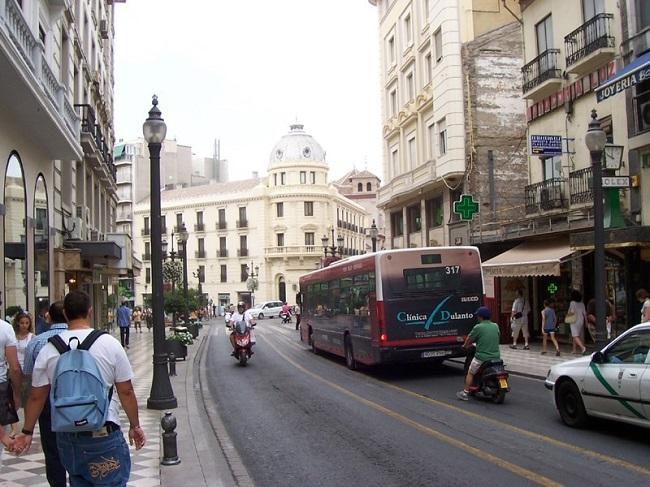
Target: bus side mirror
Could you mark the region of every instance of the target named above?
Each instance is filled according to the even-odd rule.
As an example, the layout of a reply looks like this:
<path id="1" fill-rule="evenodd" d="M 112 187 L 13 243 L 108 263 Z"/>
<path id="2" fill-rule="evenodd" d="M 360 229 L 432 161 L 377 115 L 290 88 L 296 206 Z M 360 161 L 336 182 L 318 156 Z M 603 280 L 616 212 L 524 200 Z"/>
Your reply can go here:
<path id="1" fill-rule="evenodd" d="M 591 362 L 598 364 L 602 364 L 605 363 L 605 355 L 600 351 L 596 351 L 592 356 Z"/>

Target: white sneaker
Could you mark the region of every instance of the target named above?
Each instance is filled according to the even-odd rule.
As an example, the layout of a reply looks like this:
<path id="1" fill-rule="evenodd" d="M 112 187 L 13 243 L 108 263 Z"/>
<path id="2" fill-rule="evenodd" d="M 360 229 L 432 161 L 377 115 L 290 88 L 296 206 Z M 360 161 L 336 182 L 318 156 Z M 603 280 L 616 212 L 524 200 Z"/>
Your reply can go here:
<path id="1" fill-rule="evenodd" d="M 469 395 L 468 397 L 468 393 L 465 391 L 464 390 L 457 392 L 457 394 L 456 395 L 459 400 L 468 401 Z"/>

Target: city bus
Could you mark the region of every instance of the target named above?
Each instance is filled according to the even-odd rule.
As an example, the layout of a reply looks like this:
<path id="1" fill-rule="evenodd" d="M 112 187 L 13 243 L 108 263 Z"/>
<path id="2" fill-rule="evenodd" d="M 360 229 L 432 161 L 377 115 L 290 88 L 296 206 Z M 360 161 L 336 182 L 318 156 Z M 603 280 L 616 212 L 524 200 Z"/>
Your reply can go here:
<path id="1" fill-rule="evenodd" d="M 344 357 L 349 368 L 355 369 L 358 364 L 373 365 L 388 363 L 429 361 L 441 362 L 446 359 L 466 355 L 461 345 L 476 322 L 474 312 L 483 302 L 483 284 L 480 255 L 476 247 L 458 246 L 387 250 L 343 259 L 301 277 L 297 300 L 302 310 L 300 338 L 316 352 L 323 351 Z"/>

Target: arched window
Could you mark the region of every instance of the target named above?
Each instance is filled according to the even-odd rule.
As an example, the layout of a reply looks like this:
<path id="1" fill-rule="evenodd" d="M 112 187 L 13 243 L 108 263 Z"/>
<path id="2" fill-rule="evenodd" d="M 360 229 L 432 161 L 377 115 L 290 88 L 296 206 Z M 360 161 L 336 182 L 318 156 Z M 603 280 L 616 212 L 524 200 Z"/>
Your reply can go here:
<path id="1" fill-rule="evenodd" d="M 363 190 L 363 185 L 362 183 L 358 183 L 358 187 L 357 188 L 358 192 L 362 192 Z"/>
<path id="2" fill-rule="evenodd" d="M 369 181 L 366 186 L 367 187 L 367 191 L 369 192 L 372 191 L 372 185 Z"/>
<path id="3" fill-rule="evenodd" d="M 26 225 L 26 191 L 22 163 L 17 153 L 12 153 L 6 165 L 4 188 L 4 204 L 5 208 L 4 219 L 4 276 L 5 292 L 3 298 L 5 309 L 5 316 L 13 316 L 20 310 L 27 310 L 27 296 Z"/>

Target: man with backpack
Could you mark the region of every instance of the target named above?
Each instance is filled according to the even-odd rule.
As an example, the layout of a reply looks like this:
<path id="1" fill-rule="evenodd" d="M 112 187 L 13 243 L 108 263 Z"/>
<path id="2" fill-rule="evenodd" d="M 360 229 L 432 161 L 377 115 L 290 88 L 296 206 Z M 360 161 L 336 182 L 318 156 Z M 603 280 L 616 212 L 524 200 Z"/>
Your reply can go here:
<path id="1" fill-rule="evenodd" d="M 64 299 L 64 311 L 68 324 L 68 329 L 51 338 L 38 354 L 32 377 L 32 387 L 25 409 L 24 428 L 12 448 L 19 454 L 27 450 L 31 444 L 34 425 L 49 394 L 50 399 L 52 428 L 55 432 L 60 457 L 69 476 L 71 486 L 104 485 L 125 486 L 129 480 L 131 464 L 130 454 L 120 427 L 117 400 L 118 396 L 130 423 L 129 440 L 138 450 L 146 443 L 144 433 L 139 424 L 137 399 L 131 383 L 133 372 L 123 347 L 112 335 L 93 330 L 90 326 L 92 311 L 90 297 L 82 291 L 72 291 Z"/>

